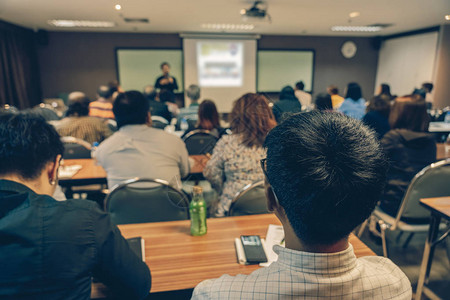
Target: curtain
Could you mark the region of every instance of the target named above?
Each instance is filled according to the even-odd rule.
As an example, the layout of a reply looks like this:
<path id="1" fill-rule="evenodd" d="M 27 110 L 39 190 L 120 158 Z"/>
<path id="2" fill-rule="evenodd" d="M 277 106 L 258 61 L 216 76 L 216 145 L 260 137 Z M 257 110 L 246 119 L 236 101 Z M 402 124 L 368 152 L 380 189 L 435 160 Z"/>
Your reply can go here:
<path id="1" fill-rule="evenodd" d="M 3 22 L 0 25 L 0 106 L 7 104 L 22 109 L 31 107 L 39 103 L 41 97 L 39 73 L 34 35 L 34 31 Z"/>

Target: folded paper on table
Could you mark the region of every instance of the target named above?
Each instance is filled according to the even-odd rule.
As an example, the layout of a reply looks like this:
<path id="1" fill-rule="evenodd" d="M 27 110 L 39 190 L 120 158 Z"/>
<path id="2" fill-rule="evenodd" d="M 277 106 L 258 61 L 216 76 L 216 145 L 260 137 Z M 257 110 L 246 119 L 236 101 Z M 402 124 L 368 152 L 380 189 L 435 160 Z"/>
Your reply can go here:
<path id="1" fill-rule="evenodd" d="M 82 167 L 81 165 L 71 165 L 69 166 L 62 166 L 59 168 L 58 177 L 61 179 L 69 179 L 73 177 Z"/>
<path id="2" fill-rule="evenodd" d="M 283 247 L 284 247 L 284 236 L 285 238 L 283 226 L 279 225 L 276 225 L 270 224 L 267 231 L 266 238 L 264 243 L 262 243 L 264 247 L 266 253 L 267 261 L 266 263 L 260 263 L 260 266 L 266 267 L 270 265 L 272 262 L 276 261 L 278 256 L 273 250 L 273 246 L 275 245 L 279 245 Z"/>

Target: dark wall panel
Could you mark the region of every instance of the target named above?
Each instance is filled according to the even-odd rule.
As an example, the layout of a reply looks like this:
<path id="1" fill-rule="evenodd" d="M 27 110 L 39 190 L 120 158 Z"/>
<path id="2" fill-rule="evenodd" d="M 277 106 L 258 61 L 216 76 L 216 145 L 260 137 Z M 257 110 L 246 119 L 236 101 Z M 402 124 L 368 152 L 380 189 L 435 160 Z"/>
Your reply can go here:
<path id="1" fill-rule="evenodd" d="M 94 97 L 96 88 L 99 85 L 116 78 L 115 47 L 136 47 L 182 49 L 182 39 L 176 34 L 148 34 L 126 33 L 112 33 L 48 32 L 48 46 L 39 46 L 38 50 L 41 74 L 43 97 L 56 97 L 58 93 L 78 90 L 86 92 L 90 97 Z M 314 49 L 316 54 L 315 61 L 314 86 L 312 90 L 316 93 L 325 91 L 328 84 L 336 84 L 343 91 L 346 84 L 350 81 L 360 82 L 367 99 L 374 89 L 378 52 L 372 46 L 372 40 L 367 38 L 319 37 L 297 36 L 262 36 L 258 43 L 260 49 Z M 340 52 L 340 48 L 345 40 L 354 40 L 358 47 L 357 55 L 351 59 L 344 58 Z"/>

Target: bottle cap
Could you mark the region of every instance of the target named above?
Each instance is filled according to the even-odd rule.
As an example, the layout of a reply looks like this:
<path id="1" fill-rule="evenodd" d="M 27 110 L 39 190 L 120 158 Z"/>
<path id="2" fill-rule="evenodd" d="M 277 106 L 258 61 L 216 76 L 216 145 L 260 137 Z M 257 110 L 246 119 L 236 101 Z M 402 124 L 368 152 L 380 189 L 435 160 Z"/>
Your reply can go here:
<path id="1" fill-rule="evenodd" d="M 204 192 L 203 191 L 203 190 L 201 186 L 194 186 L 193 189 L 193 193 L 197 193 L 196 194 Z"/>

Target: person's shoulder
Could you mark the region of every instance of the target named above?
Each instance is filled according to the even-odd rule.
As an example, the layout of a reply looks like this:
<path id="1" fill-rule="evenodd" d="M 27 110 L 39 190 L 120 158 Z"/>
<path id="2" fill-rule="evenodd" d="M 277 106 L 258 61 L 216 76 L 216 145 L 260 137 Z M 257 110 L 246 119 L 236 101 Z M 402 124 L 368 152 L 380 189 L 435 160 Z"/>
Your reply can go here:
<path id="1" fill-rule="evenodd" d="M 357 259 L 358 264 L 358 268 L 362 277 L 365 278 L 372 278 L 372 282 L 376 282 L 383 287 L 385 286 L 389 288 L 391 294 L 396 293 L 396 299 L 411 299 L 411 295 L 412 291 L 411 284 L 408 278 L 402 270 L 389 259 L 377 256 L 365 256 Z"/>
<path id="2" fill-rule="evenodd" d="M 203 299 L 234 299 L 233 296 L 234 293 L 239 293 L 242 291 L 244 279 L 248 277 L 248 275 L 241 275 L 233 276 L 227 275 L 223 275 L 219 278 L 206 280 L 199 283 L 195 288 L 193 292 L 192 299 L 198 300 Z M 223 293 L 227 293 L 227 297 L 224 297 Z M 239 282 L 241 284 L 235 284 Z M 235 288 L 238 287 L 238 289 Z"/>

